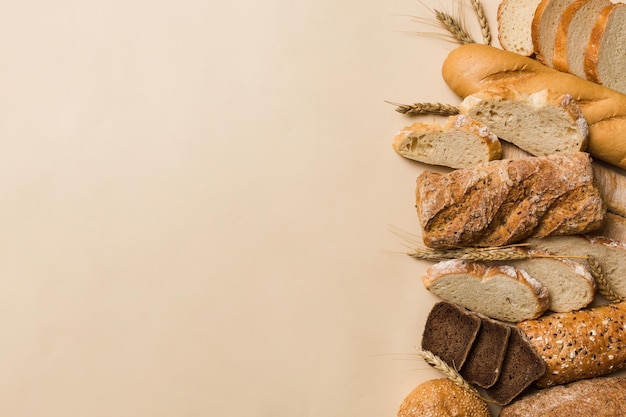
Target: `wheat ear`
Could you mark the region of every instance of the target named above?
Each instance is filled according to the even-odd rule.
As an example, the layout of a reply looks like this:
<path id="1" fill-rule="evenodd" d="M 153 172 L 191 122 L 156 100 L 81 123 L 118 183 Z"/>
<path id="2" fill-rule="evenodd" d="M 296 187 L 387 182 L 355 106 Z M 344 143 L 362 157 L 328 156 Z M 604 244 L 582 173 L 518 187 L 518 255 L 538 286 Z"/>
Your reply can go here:
<path id="1" fill-rule="evenodd" d="M 412 257 L 417 259 L 438 261 L 443 260 L 456 259 L 472 261 L 498 261 L 513 260 L 530 259 L 531 257 L 529 253 L 521 247 L 516 245 L 491 248 L 466 248 L 441 250 L 426 248 L 413 248 L 407 254 Z"/>
<path id="2" fill-rule="evenodd" d="M 589 268 L 591 274 L 595 280 L 598 288 L 598 292 L 602 295 L 608 300 L 612 302 L 618 302 L 623 301 L 623 298 L 616 293 L 611 287 L 605 275 L 602 267 L 600 263 L 597 259 L 592 256 L 588 256 L 587 261 Z"/>
<path id="3" fill-rule="evenodd" d="M 437 20 L 452 36 L 455 40 L 462 44 L 472 43 L 476 43 L 469 33 L 463 28 L 457 19 L 455 19 L 450 15 L 444 12 L 438 10 L 434 10 L 435 16 Z"/>
<path id="4" fill-rule="evenodd" d="M 410 104 L 410 105 L 388 102 L 388 103 L 396 106 L 396 111 L 403 114 L 410 115 L 435 114 L 442 115 L 455 115 L 460 113 L 459 108 L 455 106 L 441 103 L 433 103 L 427 102 Z"/>
<path id="5" fill-rule="evenodd" d="M 430 351 L 427 350 L 417 349 L 417 354 L 424 359 L 427 363 L 443 373 L 444 375 L 458 386 L 471 393 L 480 396 L 477 390 L 470 385 L 457 371 L 436 355 Z"/>
<path id="6" fill-rule="evenodd" d="M 477 16 L 481 32 L 483 38 L 483 42 L 487 45 L 491 45 L 491 34 L 487 20 L 481 3 L 479 0 L 470 0 L 470 3 L 475 12 L 476 16 Z"/>

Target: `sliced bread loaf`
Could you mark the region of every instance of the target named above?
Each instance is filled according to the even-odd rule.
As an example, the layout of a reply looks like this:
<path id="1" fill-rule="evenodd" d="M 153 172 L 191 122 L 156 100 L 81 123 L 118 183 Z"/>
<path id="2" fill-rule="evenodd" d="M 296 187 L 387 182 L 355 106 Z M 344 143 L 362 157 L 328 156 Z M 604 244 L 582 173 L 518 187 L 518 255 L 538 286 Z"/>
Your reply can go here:
<path id="1" fill-rule="evenodd" d="M 496 135 L 486 126 L 480 122 L 464 115 L 449 116 L 446 125 L 441 125 L 435 122 L 430 123 L 420 122 L 414 123 L 398 132 L 393 141 L 392 146 L 399 155 L 409 159 L 429 164 L 457 168 L 465 168 L 500 158 L 501 152 L 501 145 Z"/>
<path id="2" fill-rule="evenodd" d="M 454 259 L 437 263 L 429 267 L 421 278 L 426 289 L 446 301 L 460 305 L 474 312 L 480 313 L 495 319 L 511 322 L 516 322 L 537 317 L 547 310 L 550 302 L 550 296 L 546 287 L 542 285 L 523 270 L 509 266 L 490 266 L 480 262 L 473 262 Z"/>
<path id="3" fill-rule="evenodd" d="M 534 54 L 531 32 L 531 26 L 535 11 L 540 0 L 502 0 L 498 6 L 497 13 L 498 39 L 502 48 L 525 56 L 530 56 Z"/>
<path id="4" fill-rule="evenodd" d="M 554 51 L 553 65 L 555 69 L 573 74 L 585 79 L 586 77 L 584 66 L 585 53 L 591 34 L 594 24 L 602 9 L 611 4 L 610 0 L 577 0 L 566 8 L 559 23 L 555 40 Z"/>
<path id="5" fill-rule="evenodd" d="M 510 87 L 500 87 L 480 91 L 466 97 L 460 105 L 460 111 L 473 119 L 481 122 L 490 128 L 499 138 L 514 144 L 536 156 L 544 156 L 560 153 L 566 153 L 586 150 L 590 130 L 576 101 L 568 94 L 558 94 L 545 89 L 532 94 L 523 94 Z"/>
<path id="6" fill-rule="evenodd" d="M 626 3 L 616 3 L 603 8 L 593 27 L 588 45 L 586 50 L 584 63 L 585 73 L 588 79 L 598 83 L 622 93 L 626 93 L 626 77 L 624 77 L 624 69 L 626 65 Z"/>
<path id="7" fill-rule="evenodd" d="M 531 26 L 531 34 L 535 53 L 538 60 L 549 67 L 553 67 L 554 47 L 558 26 L 567 7 L 576 0 L 541 0 L 536 9 Z"/>

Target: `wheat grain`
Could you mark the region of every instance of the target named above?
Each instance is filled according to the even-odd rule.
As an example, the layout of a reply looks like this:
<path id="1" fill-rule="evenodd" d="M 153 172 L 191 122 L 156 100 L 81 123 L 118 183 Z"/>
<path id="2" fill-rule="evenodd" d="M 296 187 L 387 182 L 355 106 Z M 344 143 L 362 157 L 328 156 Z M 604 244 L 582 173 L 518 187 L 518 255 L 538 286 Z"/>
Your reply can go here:
<path id="1" fill-rule="evenodd" d="M 623 301 L 623 298 L 613 291 L 608 281 L 600 263 L 597 259 L 592 256 L 588 256 L 587 261 L 589 268 L 590 272 L 594 278 L 597 284 L 598 292 L 602 295 L 608 300 L 612 302 L 618 302 Z"/>
<path id="2" fill-rule="evenodd" d="M 491 248 L 466 248 L 441 250 L 426 248 L 413 248 L 407 254 L 412 257 L 417 259 L 438 261 L 443 260 L 456 259 L 472 261 L 500 261 L 513 260 L 530 259 L 531 255 L 524 248 L 519 245 L 506 246 Z"/>
<path id="3" fill-rule="evenodd" d="M 480 396 L 477 390 L 470 385 L 457 371 L 436 355 L 427 350 L 418 349 L 417 354 L 425 360 L 425 361 L 436 369 L 442 372 L 444 375 L 458 386 L 473 394 Z"/>
<path id="4" fill-rule="evenodd" d="M 464 29 L 457 19 L 453 18 L 450 14 L 434 9 L 435 17 L 442 27 L 448 31 L 452 36 L 455 40 L 462 44 L 472 43 L 476 43 L 469 33 Z"/>
<path id="5" fill-rule="evenodd" d="M 459 108 L 455 106 L 441 103 L 432 103 L 428 102 L 420 103 L 414 103 L 410 105 L 388 102 L 396 106 L 396 111 L 403 114 L 410 115 L 435 114 L 442 115 L 454 115 L 459 114 Z"/>
<path id="6" fill-rule="evenodd" d="M 481 32 L 483 38 L 483 42 L 487 45 L 491 45 L 491 34 L 487 20 L 481 3 L 479 0 L 470 0 L 470 3 L 475 12 L 476 16 L 477 16 Z"/>

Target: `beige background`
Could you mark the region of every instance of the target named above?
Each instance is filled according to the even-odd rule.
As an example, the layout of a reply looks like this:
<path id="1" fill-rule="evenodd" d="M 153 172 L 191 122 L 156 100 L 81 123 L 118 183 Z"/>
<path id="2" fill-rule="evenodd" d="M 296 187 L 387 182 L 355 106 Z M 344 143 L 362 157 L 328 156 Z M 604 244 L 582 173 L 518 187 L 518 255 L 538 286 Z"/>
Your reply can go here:
<path id="1" fill-rule="evenodd" d="M 389 146 L 395 132 L 410 121 L 383 101 L 455 101 L 439 76 L 441 61 L 454 44 L 409 32 L 438 30 L 410 17 L 432 15 L 415 0 L 376 1 L 266 1 L 132 0 L 126 1 L 30 0 L 5 3 L 0 9 L 0 332 L 0 415 L 13 417 L 132 416 L 392 416 L 404 396 L 420 381 L 439 375 L 413 356 L 425 317 L 434 299 L 424 291 L 418 278 L 425 265 L 402 255 L 404 241 L 391 231 L 418 232 L 412 194 L 415 177 L 423 166 L 400 159 Z M 448 11 L 452 1 L 425 1 Z M 484 1 L 490 17 L 494 15 L 497 1 Z"/>

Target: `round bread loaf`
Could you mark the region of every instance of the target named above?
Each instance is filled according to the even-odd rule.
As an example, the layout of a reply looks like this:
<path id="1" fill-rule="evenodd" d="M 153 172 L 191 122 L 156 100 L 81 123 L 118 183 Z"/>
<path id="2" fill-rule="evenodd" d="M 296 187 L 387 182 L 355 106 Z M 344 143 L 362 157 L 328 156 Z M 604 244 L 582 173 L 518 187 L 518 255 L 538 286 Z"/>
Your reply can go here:
<path id="1" fill-rule="evenodd" d="M 405 398 L 400 407 L 398 413 L 398 417 L 491 417 L 486 402 L 476 395 L 471 393 L 460 387 L 450 380 L 445 378 L 428 380 L 419 385 Z"/>

